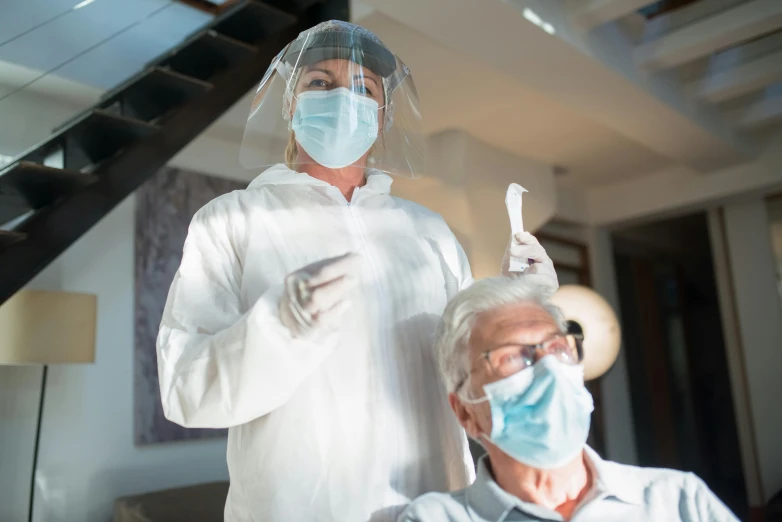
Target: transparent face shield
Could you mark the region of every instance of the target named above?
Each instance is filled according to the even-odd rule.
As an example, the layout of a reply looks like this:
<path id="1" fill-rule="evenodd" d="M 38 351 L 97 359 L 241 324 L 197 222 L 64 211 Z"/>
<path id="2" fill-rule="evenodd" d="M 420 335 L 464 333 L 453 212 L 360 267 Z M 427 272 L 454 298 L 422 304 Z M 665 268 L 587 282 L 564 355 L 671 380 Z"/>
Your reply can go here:
<path id="1" fill-rule="evenodd" d="M 257 170 L 278 164 L 303 172 L 316 165 L 331 169 L 358 166 L 407 177 L 417 177 L 423 170 L 425 144 L 421 129 L 421 115 L 415 87 L 407 67 L 370 32 L 352 24 L 331 21 L 323 23 L 303 33 L 280 53 L 271 64 L 257 90 L 246 125 L 239 159 L 245 168 Z"/>

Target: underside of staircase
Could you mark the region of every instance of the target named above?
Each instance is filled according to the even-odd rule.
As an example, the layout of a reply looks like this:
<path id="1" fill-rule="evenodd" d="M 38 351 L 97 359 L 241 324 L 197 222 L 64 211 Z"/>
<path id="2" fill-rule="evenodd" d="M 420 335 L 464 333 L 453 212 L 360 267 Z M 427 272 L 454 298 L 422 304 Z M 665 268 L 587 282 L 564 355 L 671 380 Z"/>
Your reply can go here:
<path id="1" fill-rule="evenodd" d="M 143 71 L 108 93 L 95 105 L 53 132 L 50 138 L 22 154 L 0 172 L 0 225 L 6 224 L 0 232 L 0 304 L 13 295 L 165 164 L 259 82 L 274 56 L 302 30 L 326 19 L 348 19 L 348 0 L 269 0 L 240 0 L 219 13 L 211 23 L 148 65 Z"/>

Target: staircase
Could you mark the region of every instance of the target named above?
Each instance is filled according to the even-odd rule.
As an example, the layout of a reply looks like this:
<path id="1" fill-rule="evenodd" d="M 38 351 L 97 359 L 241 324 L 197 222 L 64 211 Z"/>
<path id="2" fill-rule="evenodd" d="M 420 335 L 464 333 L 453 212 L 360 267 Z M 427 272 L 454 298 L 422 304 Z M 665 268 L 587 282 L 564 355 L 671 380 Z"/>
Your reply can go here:
<path id="1" fill-rule="evenodd" d="M 8 299 L 159 169 L 259 82 L 274 56 L 301 31 L 323 20 L 333 18 L 347 19 L 347 0 L 292 0 L 264 3 L 257 0 L 240 0 L 181 44 L 149 64 L 145 70 L 108 93 L 94 106 L 54 132 L 50 138 L 21 155 L 0 172 L 0 224 L 13 223 L 0 232 L 0 304 Z"/>

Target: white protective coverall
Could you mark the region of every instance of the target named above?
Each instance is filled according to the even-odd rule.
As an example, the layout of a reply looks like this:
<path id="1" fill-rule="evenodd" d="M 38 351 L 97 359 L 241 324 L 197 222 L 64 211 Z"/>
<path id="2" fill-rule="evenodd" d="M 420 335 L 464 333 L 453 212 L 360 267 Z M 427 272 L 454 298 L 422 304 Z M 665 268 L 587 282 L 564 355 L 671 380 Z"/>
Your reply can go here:
<path id="1" fill-rule="evenodd" d="M 159 373 L 163 407 L 167 418 L 186 427 L 229 428 L 227 456 L 231 482 L 225 513 L 226 521 L 289 522 L 308 521 L 355 522 L 394 520 L 407 502 L 428 491 L 447 491 L 465 487 L 474 475 L 466 438 L 450 409 L 438 375 L 431 342 L 446 302 L 472 279 L 465 254 L 442 217 L 416 204 L 390 196 L 391 177 L 371 170 L 365 186 L 355 189 L 349 204 L 336 187 L 278 164 L 257 177 L 248 188 L 216 198 L 194 216 L 185 245 L 182 263 L 171 286 L 157 342 Z M 278 307 L 286 275 L 312 262 L 354 251 L 362 256 L 360 279 L 340 329 L 295 339 L 279 321 Z"/>

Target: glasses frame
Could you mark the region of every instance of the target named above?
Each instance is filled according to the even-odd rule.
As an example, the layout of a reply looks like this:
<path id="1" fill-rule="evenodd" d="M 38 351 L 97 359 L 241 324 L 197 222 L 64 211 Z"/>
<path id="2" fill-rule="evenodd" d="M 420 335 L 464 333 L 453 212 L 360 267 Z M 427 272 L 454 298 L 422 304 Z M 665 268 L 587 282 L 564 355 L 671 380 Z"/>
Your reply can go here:
<path id="1" fill-rule="evenodd" d="M 500 373 L 495 369 L 490 360 L 491 353 L 497 350 L 506 348 L 510 346 L 517 346 L 521 348 L 529 350 L 534 356 L 532 363 L 514 373 L 514 374 L 529 368 L 538 362 L 544 355 L 554 355 L 550 353 L 545 353 L 539 356 L 538 351 L 542 349 L 545 345 L 557 339 L 566 338 L 572 338 L 576 347 L 578 358 L 574 364 L 580 364 L 584 359 L 583 346 L 584 335 L 577 333 L 567 333 L 559 332 L 536 344 L 516 344 L 510 343 L 482 352 L 474 361 L 466 378 L 454 389 L 457 394 L 476 369 L 476 361 L 481 360 L 485 360 L 494 375 L 500 376 Z"/>

